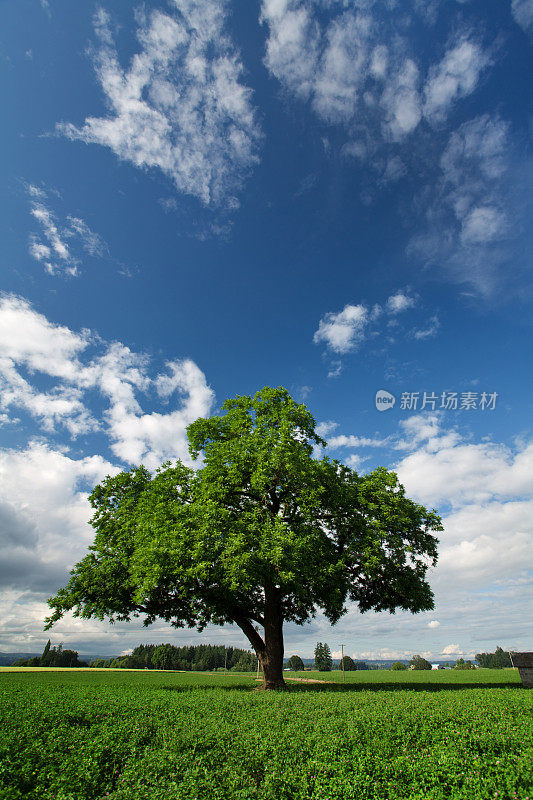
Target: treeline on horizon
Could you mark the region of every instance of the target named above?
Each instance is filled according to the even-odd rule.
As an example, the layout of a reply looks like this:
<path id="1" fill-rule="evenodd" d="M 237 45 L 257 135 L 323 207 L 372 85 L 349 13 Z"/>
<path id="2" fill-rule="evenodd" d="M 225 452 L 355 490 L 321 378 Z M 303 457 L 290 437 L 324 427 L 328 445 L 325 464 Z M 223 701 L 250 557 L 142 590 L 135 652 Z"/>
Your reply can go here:
<path id="1" fill-rule="evenodd" d="M 103 659 L 96 659 L 90 662 L 90 667 L 99 668 L 149 669 L 164 670 L 197 671 L 212 671 L 223 668 L 240 672 L 253 672 L 257 667 L 257 656 L 251 652 L 237 648 L 212 645 L 202 645 L 177 647 L 168 643 L 159 645 L 150 644 L 137 646 L 131 654 L 107 660 Z"/>
<path id="2" fill-rule="evenodd" d="M 159 645 L 151 644 L 137 646 L 130 654 L 107 659 L 100 658 L 92 659 L 89 663 L 80 660 L 77 651 L 65 649 L 60 645 L 52 647 L 49 639 L 42 655 L 16 661 L 12 666 L 41 667 L 81 667 L 196 671 L 232 670 L 238 672 L 254 672 L 257 667 L 257 656 L 251 651 L 220 645 L 201 645 L 177 647 L 168 643 Z M 479 653 L 474 657 L 478 667 L 496 669 L 512 667 L 511 654 L 498 646 L 495 653 Z M 405 669 L 411 664 L 420 669 L 431 669 L 431 664 L 419 656 L 414 656 L 410 662 L 394 662 L 392 669 Z M 348 671 L 372 669 L 364 662 L 355 662 L 348 656 L 344 656 L 344 669 Z M 300 656 L 292 656 L 285 663 L 285 667 L 295 670 L 306 669 Z M 334 667 L 330 656 L 327 664 L 317 663 L 315 654 L 315 669 L 329 671 Z M 460 659 L 455 664 L 456 669 L 475 668 L 471 662 Z M 423 662 L 422 666 L 416 663 L 416 658 Z M 336 669 L 342 669 L 343 664 L 340 662 Z M 455 666 L 450 662 L 449 667 Z"/>

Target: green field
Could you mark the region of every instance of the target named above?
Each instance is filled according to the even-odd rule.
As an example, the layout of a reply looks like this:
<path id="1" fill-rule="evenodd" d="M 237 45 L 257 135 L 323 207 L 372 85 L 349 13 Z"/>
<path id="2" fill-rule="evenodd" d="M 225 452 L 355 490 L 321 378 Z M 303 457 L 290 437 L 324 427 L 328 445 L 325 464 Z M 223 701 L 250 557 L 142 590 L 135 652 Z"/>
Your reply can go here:
<path id="1" fill-rule="evenodd" d="M 9 668 L 0 671 L 0 799 L 5 800 L 112 800 L 200 800 L 261 798 L 265 800 L 436 800 L 441 798 L 533 800 L 533 692 L 523 689 L 514 670 L 491 670 L 400 673 L 377 671 L 347 673 L 344 686 L 341 673 L 299 673 L 296 677 L 326 679 L 333 684 L 292 683 L 288 693 L 254 692 L 254 675 L 82 670 L 35 671 Z"/>

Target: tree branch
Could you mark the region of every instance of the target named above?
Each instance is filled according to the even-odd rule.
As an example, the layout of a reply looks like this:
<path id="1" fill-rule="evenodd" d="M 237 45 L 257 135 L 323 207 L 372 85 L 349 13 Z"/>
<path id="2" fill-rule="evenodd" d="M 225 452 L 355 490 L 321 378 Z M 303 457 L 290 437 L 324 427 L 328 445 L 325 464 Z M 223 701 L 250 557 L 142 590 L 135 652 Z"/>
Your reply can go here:
<path id="1" fill-rule="evenodd" d="M 250 642 L 257 653 L 263 652 L 265 648 L 265 643 L 248 618 L 232 612 L 232 616 L 235 623 L 239 626 Z"/>

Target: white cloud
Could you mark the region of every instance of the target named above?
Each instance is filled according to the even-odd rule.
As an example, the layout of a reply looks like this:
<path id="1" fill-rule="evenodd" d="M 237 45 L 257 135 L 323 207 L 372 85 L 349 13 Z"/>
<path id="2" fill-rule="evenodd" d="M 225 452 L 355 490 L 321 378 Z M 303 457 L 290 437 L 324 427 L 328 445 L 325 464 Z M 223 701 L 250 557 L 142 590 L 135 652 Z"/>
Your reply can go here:
<path id="1" fill-rule="evenodd" d="M 434 314 L 430 319 L 424 328 L 418 329 L 413 332 L 414 338 L 418 340 L 423 340 L 435 336 L 438 331 L 440 327 L 440 322 L 438 316 Z"/>
<path id="2" fill-rule="evenodd" d="M 533 443 L 522 442 L 513 448 L 487 440 L 477 444 L 462 437 L 457 430 L 444 430 L 437 415 L 416 415 L 401 425 L 406 438 L 398 441 L 397 447 L 411 450 L 395 467 L 401 482 L 405 485 L 408 495 L 427 506 L 450 510 L 445 513 L 439 561 L 435 575 L 438 582 L 455 581 L 477 586 L 511 578 L 523 570 L 533 570 L 533 558 L 530 545 L 533 535 Z"/>
<path id="3" fill-rule="evenodd" d="M 331 362 L 331 367 L 328 373 L 327 378 L 334 378 L 338 377 L 341 373 L 343 368 L 341 360 L 335 360 Z"/>
<path id="4" fill-rule="evenodd" d="M 331 433 L 338 427 L 338 423 L 331 421 L 323 421 L 317 425 L 315 430 L 318 436 L 322 438 L 327 437 Z"/>
<path id="5" fill-rule="evenodd" d="M 395 183 L 407 173 L 407 169 L 402 159 L 398 156 L 393 156 L 388 158 L 381 179 L 382 184 L 386 185 Z"/>
<path id="6" fill-rule="evenodd" d="M 128 70 L 121 68 L 110 31 L 110 19 L 103 9 L 96 14 L 95 25 L 100 44 L 94 55 L 95 70 L 110 110 L 108 116 L 87 118 L 81 128 L 69 123 L 60 123 L 56 129 L 68 138 L 107 146 L 120 158 L 142 168 L 156 168 L 172 179 L 178 191 L 195 196 L 204 203 L 234 208 L 238 203 L 235 196 L 249 170 L 257 162 L 257 150 L 260 134 L 251 100 L 251 92 L 241 81 L 243 69 L 240 59 L 225 31 L 226 4 L 221 0 L 205 0 L 200 4 L 185 0 L 173 0 L 174 15 L 152 9 L 148 15 L 137 15 L 140 23 L 137 35 L 141 49 L 133 58 Z"/>
<path id="7" fill-rule="evenodd" d="M 33 204 L 31 211 L 32 216 L 40 223 L 43 235 L 47 243 L 41 242 L 33 235 L 30 240 L 30 253 L 35 259 L 43 262 L 46 270 L 51 275 L 63 273 L 75 277 L 78 273 L 78 260 L 73 257 L 57 226 L 54 216 L 51 211 L 40 202 Z"/>
<path id="8" fill-rule="evenodd" d="M 425 262 L 446 270 L 455 281 L 472 284 L 479 292 L 487 294 L 493 291 L 498 282 L 498 271 L 509 255 L 524 210 L 520 198 L 520 181 L 524 179 L 513 168 L 513 145 L 509 124 L 501 119 L 484 115 L 462 125 L 450 136 L 440 161 L 441 175 L 439 182 L 427 187 L 418 198 L 418 203 L 425 208 L 426 230 L 412 239 L 407 251 L 422 257 Z"/>
<path id="9" fill-rule="evenodd" d="M 73 436 L 100 428 L 110 438 L 112 451 L 124 462 L 137 464 L 142 460 L 151 470 L 167 459 L 182 458 L 190 464 L 185 427 L 198 417 L 209 415 L 214 398 L 202 372 L 192 360 L 186 359 L 167 362 L 167 371 L 151 378 L 149 374 L 149 359 L 132 351 L 119 342 L 106 343 L 86 331 L 76 334 L 65 327 L 52 324 L 25 301 L 12 295 L 0 299 L 0 407 L 5 411 L 12 407 L 23 409 L 41 421 L 44 430 L 50 432 L 60 423 Z M 172 411 L 144 413 L 139 402 L 139 393 L 149 397 L 151 392 L 157 394 L 167 402 L 179 396 L 177 406 Z M 47 393 L 39 392 L 29 380 L 33 371 L 57 380 L 57 384 Z M 88 408 L 87 392 L 96 389 L 109 404 L 96 416 Z M 104 352 L 91 358 L 82 356 L 90 343 Z M 29 372 L 25 378 L 21 373 L 21 368 Z"/>
<path id="10" fill-rule="evenodd" d="M 364 305 L 347 305 L 339 313 L 329 312 L 320 320 L 319 327 L 314 336 L 314 343 L 325 342 L 330 349 L 337 353 L 343 354 L 355 350 L 365 337 L 365 329 L 368 323 L 368 311 Z"/>
<path id="11" fill-rule="evenodd" d="M 144 463 L 148 468 L 153 469 L 166 460 L 170 460 L 179 456 L 189 463 L 186 427 L 198 418 L 209 414 L 215 395 L 206 382 L 205 376 L 193 361 L 187 359 L 179 362 L 172 362 L 167 365 L 172 374 L 173 387 L 170 392 L 178 392 L 182 399 L 181 405 L 177 410 L 164 414 L 155 412 L 144 414 L 113 397 L 111 407 L 106 414 L 109 425 L 109 435 L 113 439 L 112 450 L 123 461 L 130 463 Z"/>
<path id="12" fill-rule="evenodd" d="M 419 71 L 412 59 L 405 59 L 399 70 L 395 70 L 391 76 L 384 90 L 381 101 L 384 112 L 383 130 L 385 134 L 385 138 L 394 141 L 399 141 L 412 132 L 418 125 L 422 117 L 421 103 L 418 89 L 419 81 Z"/>
<path id="13" fill-rule="evenodd" d="M 400 290 L 388 298 L 386 305 L 388 312 L 392 314 L 397 314 L 407 310 L 415 306 L 415 299 L 404 291 Z"/>
<path id="14" fill-rule="evenodd" d="M 75 380 L 80 368 L 79 356 L 88 346 L 91 340 L 89 332 L 74 333 L 69 328 L 51 323 L 41 314 L 35 312 L 25 299 L 12 295 L 5 295 L 0 298 L 0 356 L 22 364 L 30 370 L 38 371 L 71 381 Z"/>
<path id="15" fill-rule="evenodd" d="M 357 350 L 368 339 L 374 339 L 380 335 L 380 330 L 388 316 L 387 328 L 394 326 L 395 330 L 402 331 L 402 327 L 397 319 L 398 315 L 415 308 L 417 304 L 417 298 L 412 296 L 407 290 L 398 290 L 387 299 L 383 307 L 376 303 L 372 307 L 362 304 L 347 304 L 341 312 L 327 312 L 319 322 L 318 328 L 314 334 L 313 340 L 315 344 L 324 343 L 331 352 L 343 355 Z M 438 320 L 434 316 L 431 322 L 432 326 L 431 330 L 418 332 L 415 338 L 420 339 L 434 334 L 438 327 Z M 342 362 L 337 360 L 331 364 L 331 369 L 327 377 L 337 377 L 342 370 Z"/>
<path id="16" fill-rule="evenodd" d="M 472 93 L 476 87 L 482 72 L 491 63 L 489 55 L 485 52 L 479 44 L 463 34 L 458 39 L 446 53 L 440 63 L 431 67 L 428 78 L 424 88 L 424 116 L 432 122 L 440 122 L 445 118 L 453 102 Z"/>
<path id="17" fill-rule="evenodd" d="M 87 524 L 91 513 L 86 492 L 107 475 L 118 471 L 116 467 L 97 455 L 76 460 L 42 442 L 33 441 L 23 450 L 0 450 L 0 537 L 2 549 L 2 566 L 0 570 L 0 580 L 3 586 L 22 587 L 30 591 L 53 591 L 76 561 L 81 557 L 92 540 L 92 532 Z"/>
<path id="18" fill-rule="evenodd" d="M 339 435 L 328 440 L 328 445 L 330 448 L 351 447 L 382 447 L 389 443 L 389 439 L 383 439 L 367 437 Z"/>
<path id="19" fill-rule="evenodd" d="M 399 434 L 385 438 L 338 435 L 328 441 L 328 448 L 390 448 L 389 462 L 404 486 L 409 497 L 429 508 L 437 508 L 443 519 L 444 531 L 439 534 L 439 561 L 436 569 L 431 570 L 430 584 L 435 588 L 440 604 L 436 609 L 439 616 L 443 613 L 443 603 L 452 603 L 451 585 L 454 590 L 506 585 L 522 574 L 533 574 L 533 554 L 531 548 L 533 537 L 533 443 L 521 440 L 512 447 L 486 439 L 476 443 L 457 429 L 444 426 L 445 412 L 417 414 L 399 422 Z M 404 454 L 394 463 L 394 451 Z M 493 412 L 485 411 L 486 419 Z"/>
<path id="20" fill-rule="evenodd" d="M 463 219 L 460 237 L 462 243 L 467 245 L 489 243 L 499 239 L 505 238 L 508 227 L 506 216 L 503 211 L 493 207 L 487 206 L 479 206 L 470 210 L 466 217 Z"/>
<path id="21" fill-rule="evenodd" d="M 91 257 L 101 257 L 108 252 L 107 245 L 103 239 L 91 229 L 83 219 L 69 215 L 61 225 L 58 221 L 57 215 L 51 208 L 45 191 L 40 188 L 30 184 L 27 189 L 31 205 L 31 215 L 39 223 L 41 230 L 40 237 L 33 232 L 30 237 L 29 252 L 32 257 L 44 265 L 46 272 L 51 275 L 62 275 L 75 276 L 79 275 L 80 253 L 72 253 L 72 244 L 76 249 L 83 248 Z"/>
<path id="22" fill-rule="evenodd" d="M 463 652 L 458 644 L 450 644 L 445 646 L 441 652 L 441 655 L 462 655 Z"/>
<path id="23" fill-rule="evenodd" d="M 368 160 L 383 143 L 403 141 L 415 131 L 424 118 L 432 123 L 444 120 L 454 102 L 471 94 L 477 87 L 481 73 L 490 63 L 490 57 L 466 30 L 460 31 L 439 63 L 433 64 L 425 78 L 415 57 L 410 36 L 398 32 L 412 24 L 398 4 L 390 3 L 385 11 L 372 2 L 311 4 L 302 0 L 262 0 L 261 21 L 269 27 L 264 64 L 289 93 L 309 104 L 321 120 L 345 126 L 352 140 L 344 146 L 344 154 Z M 415 2 L 416 11 L 427 15 L 429 3 Z M 401 173 L 396 166 L 390 179 L 395 180 Z M 438 3 L 432 3 L 433 13 L 436 9 Z"/>
<path id="24" fill-rule="evenodd" d="M 515 20 L 523 29 L 527 33 L 531 36 L 533 36 L 533 0 L 512 0 L 511 9 L 512 7 L 512 14 Z"/>
<path id="25" fill-rule="evenodd" d="M 439 626 L 440 628 L 440 622 L 437 620 L 433 620 L 428 623 L 428 627 L 431 629 L 437 629 Z"/>

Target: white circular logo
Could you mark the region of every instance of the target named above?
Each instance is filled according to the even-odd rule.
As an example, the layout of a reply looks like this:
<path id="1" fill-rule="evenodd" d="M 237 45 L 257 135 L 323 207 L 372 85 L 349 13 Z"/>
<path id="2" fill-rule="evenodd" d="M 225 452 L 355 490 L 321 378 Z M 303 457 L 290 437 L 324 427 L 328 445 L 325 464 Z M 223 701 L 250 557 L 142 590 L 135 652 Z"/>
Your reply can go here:
<path id="1" fill-rule="evenodd" d="M 376 392 L 375 399 L 375 406 L 378 411 L 385 411 L 393 408 L 394 404 L 395 406 L 396 399 L 394 395 L 385 390 L 380 390 Z"/>

